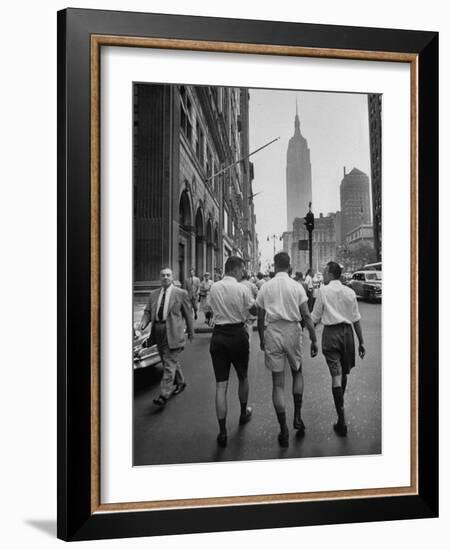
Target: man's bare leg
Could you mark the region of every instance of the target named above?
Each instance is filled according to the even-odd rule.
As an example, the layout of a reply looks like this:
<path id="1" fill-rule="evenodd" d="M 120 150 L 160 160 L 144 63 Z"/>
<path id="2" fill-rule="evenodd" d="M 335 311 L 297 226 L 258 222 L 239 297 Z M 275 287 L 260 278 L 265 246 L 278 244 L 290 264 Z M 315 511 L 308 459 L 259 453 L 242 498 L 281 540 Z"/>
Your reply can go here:
<path id="1" fill-rule="evenodd" d="M 284 386 L 285 376 L 284 372 L 272 372 L 273 388 L 272 397 L 275 410 L 280 427 L 280 432 L 278 436 L 279 445 L 283 447 L 288 447 L 289 443 L 289 433 L 286 422 L 285 402 L 284 393 Z"/>

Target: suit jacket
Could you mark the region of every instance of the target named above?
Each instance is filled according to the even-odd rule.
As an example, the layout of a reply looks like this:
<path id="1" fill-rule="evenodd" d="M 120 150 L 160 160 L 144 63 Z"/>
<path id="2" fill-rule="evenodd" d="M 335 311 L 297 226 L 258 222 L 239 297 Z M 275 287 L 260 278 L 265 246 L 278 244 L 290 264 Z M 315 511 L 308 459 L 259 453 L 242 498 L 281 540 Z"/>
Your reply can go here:
<path id="1" fill-rule="evenodd" d="M 193 322 L 191 306 L 189 300 L 188 293 L 184 290 L 173 286 L 172 288 L 167 310 L 166 329 L 168 344 L 169 348 L 172 349 L 183 347 L 185 343 L 185 335 L 184 330 L 186 321 L 187 330 L 188 334 L 193 334 Z M 150 344 L 154 344 L 153 331 L 154 323 L 157 313 L 157 304 L 161 289 L 160 288 L 150 292 L 148 303 L 145 309 L 145 314 L 152 323 L 152 330 L 150 336 Z"/>
<path id="2" fill-rule="evenodd" d="M 194 276 L 192 281 L 190 277 L 186 278 L 183 285 L 183 288 L 187 290 L 190 299 L 194 298 L 197 299 L 198 297 L 199 290 L 200 286 L 200 280 L 198 277 Z"/>

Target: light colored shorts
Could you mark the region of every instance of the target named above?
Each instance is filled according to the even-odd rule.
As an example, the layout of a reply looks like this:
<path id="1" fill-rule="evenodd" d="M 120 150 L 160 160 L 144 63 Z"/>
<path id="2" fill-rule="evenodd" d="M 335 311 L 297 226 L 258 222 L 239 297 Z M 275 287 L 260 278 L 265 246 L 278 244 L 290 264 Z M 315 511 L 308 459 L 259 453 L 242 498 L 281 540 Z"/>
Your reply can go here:
<path id="1" fill-rule="evenodd" d="M 287 362 L 292 370 L 297 371 L 301 370 L 302 364 L 302 330 L 300 324 L 296 322 L 286 321 L 277 321 L 269 323 L 265 331 L 265 364 L 268 369 L 273 372 L 283 372 Z"/>

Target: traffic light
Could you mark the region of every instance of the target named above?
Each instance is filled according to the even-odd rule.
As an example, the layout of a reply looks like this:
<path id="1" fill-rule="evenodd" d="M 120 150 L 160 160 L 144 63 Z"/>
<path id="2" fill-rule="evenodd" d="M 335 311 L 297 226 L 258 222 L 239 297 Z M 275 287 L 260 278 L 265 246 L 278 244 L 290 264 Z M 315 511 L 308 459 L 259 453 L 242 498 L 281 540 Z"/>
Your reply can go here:
<path id="1" fill-rule="evenodd" d="M 304 218 L 304 224 L 309 232 L 312 232 L 314 229 L 314 216 L 312 212 L 310 211 L 309 211 Z"/>

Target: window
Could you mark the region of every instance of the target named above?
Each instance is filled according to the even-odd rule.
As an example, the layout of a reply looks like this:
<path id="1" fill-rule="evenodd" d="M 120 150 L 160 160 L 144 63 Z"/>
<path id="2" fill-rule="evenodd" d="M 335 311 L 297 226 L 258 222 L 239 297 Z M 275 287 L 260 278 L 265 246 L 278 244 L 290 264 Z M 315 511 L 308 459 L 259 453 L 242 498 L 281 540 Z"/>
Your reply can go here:
<path id="1" fill-rule="evenodd" d="M 180 86 L 180 125 L 181 129 L 191 144 L 192 138 L 192 123 L 191 119 L 192 115 L 192 104 L 187 94 L 185 86 Z"/>
<path id="2" fill-rule="evenodd" d="M 226 209 L 224 209 L 223 212 L 223 231 L 226 233 L 228 233 L 228 213 Z"/>
<path id="3" fill-rule="evenodd" d="M 196 126 L 196 133 L 197 137 L 196 144 L 196 155 L 201 165 L 203 166 L 204 162 L 204 151 L 205 143 L 204 134 L 199 122 L 200 121 L 197 121 Z"/>

